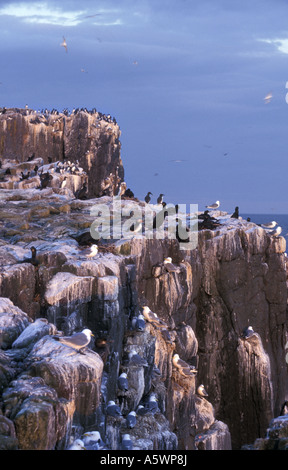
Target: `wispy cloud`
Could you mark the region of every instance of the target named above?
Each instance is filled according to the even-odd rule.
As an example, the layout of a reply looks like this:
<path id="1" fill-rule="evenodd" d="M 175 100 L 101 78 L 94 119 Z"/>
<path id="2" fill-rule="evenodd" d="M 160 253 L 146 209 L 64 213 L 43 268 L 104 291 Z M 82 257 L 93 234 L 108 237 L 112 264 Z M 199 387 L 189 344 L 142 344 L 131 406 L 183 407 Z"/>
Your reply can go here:
<path id="1" fill-rule="evenodd" d="M 120 11 L 117 9 L 98 8 L 97 10 L 92 12 L 85 9 L 73 10 L 63 9 L 60 7 L 54 6 L 45 2 L 34 2 L 24 2 L 5 4 L 0 10 L 0 17 L 5 15 L 19 19 L 26 23 L 59 25 L 64 26 L 76 26 L 86 21 L 92 20 L 94 25 L 104 26 L 119 25 L 123 23 L 122 19 L 119 16 Z"/>
<path id="2" fill-rule="evenodd" d="M 259 39 L 259 41 L 270 44 L 274 45 L 279 51 L 283 53 L 288 54 L 288 39 L 286 38 L 282 39 L 278 38 L 274 39 Z"/>

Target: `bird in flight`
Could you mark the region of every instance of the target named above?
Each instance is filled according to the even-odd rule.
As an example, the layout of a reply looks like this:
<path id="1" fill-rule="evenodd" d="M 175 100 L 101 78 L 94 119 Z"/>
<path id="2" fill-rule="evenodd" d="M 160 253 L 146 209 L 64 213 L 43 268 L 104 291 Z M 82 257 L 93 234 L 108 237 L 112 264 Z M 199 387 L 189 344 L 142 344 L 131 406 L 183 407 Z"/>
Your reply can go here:
<path id="1" fill-rule="evenodd" d="M 264 98 L 265 104 L 271 103 L 270 102 L 273 96 L 271 92 L 267 94 Z"/>
<path id="2" fill-rule="evenodd" d="M 62 46 L 65 48 L 67 54 L 68 50 L 66 40 L 64 36 L 63 37 L 63 42 L 59 45 Z"/>

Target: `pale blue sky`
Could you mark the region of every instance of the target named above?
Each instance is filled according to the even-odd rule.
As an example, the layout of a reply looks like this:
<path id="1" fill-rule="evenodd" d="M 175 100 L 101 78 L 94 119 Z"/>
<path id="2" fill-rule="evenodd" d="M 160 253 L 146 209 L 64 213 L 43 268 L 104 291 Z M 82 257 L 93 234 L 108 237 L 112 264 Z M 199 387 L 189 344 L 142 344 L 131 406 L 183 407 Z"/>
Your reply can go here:
<path id="1" fill-rule="evenodd" d="M 287 187 L 288 149 L 288 105 L 285 100 L 288 77 L 288 2 L 283 0 L 166 0 L 44 1 L 5 1 L 0 1 L 0 105 L 10 107 L 52 108 L 95 107 L 100 111 L 115 116 L 121 129 L 122 156 L 127 184 L 141 200 L 149 189 L 156 199 L 159 193 L 164 193 L 166 202 L 199 204 L 199 209 L 219 198 L 222 210 L 233 211 L 237 204 L 243 213 L 288 213 Z M 68 53 L 60 45 L 64 35 L 67 41 Z M 271 91 L 272 97 L 268 104 L 263 98 Z"/>

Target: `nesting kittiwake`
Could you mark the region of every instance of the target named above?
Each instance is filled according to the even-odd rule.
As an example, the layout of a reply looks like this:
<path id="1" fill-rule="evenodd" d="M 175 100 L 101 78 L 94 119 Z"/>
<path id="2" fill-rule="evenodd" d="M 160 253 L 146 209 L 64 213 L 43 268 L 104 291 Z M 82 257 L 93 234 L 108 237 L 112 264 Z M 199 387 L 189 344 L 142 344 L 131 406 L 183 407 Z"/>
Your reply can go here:
<path id="1" fill-rule="evenodd" d="M 105 445 L 101 438 L 99 431 L 90 431 L 85 433 L 84 432 L 83 439 L 84 445 L 86 450 L 99 450 L 103 449 L 104 445 Z"/>
<path id="2" fill-rule="evenodd" d="M 133 326 L 136 331 L 144 331 L 146 326 L 146 324 L 144 316 L 141 314 L 139 314 L 135 319 Z"/>
<path id="3" fill-rule="evenodd" d="M 106 410 L 107 415 L 115 417 L 122 416 L 122 414 L 119 406 L 115 404 L 116 403 L 112 400 L 110 400 L 107 405 Z"/>
<path id="4" fill-rule="evenodd" d="M 148 306 L 143 306 L 142 309 L 143 315 L 146 320 L 154 326 L 167 329 L 168 328 L 167 324 L 158 317 L 156 313 L 152 312 Z"/>
<path id="5" fill-rule="evenodd" d="M 122 438 L 122 446 L 121 444 L 122 450 L 132 450 L 133 448 L 133 444 L 129 434 L 124 434 Z"/>
<path id="6" fill-rule="evenodd" d="M 216 202 L 210 205 L 207 205 L 206 208 L 209 209 L 215 209 L 219 208 L 220 204 L 220 202 L 218 199 Z"/>
<path id="7" fill-rule="evenodd" d="M 156 396 L 155 394 L 151 394 L 148 402 L 147 407 L 150 412 L 154 414 L 154 413 L 159 412 L 159 410 Z"/>
<path id="8" fill-rule="evenodd" d="M 124 371 L 123 374 L 122 372 L 118 378 L 118 388 L 123 391 L 128 391 L 128 384 L 127 375 Z"/>
<path id="9" fill-rule="evenodd" d="M 136 416 L 136 412 L 135 411 L 131 411 L 126 417 L 126 426 L 131 429 L 135 427 L 137 420 Z"/>
<path id="10" fill-rule="evenodd" d="M 276 221 L 272 221 L 270 222 L 261 224 L 261 228 L 262 227 L 266 229 L 270 229 L 274 228 L 277 224 L 277 222 Z"/>
<path id="11" fill-rule="evenodd" d="M 164 266 L 167 271 L 167 272 L 171 273 L 172 272 L 180 272 L 180 268 L 176 266 L 172 263 L 172 258 L 170 257 L 166 257 L 164 260 Z"/>
<path id="12" fill-rule="evenodd" d="M 52 338 L 66 346 L 68 346 L 74 349 L 78 352 L 82 352 L 82 350 L 88 346 L 91 340 L 91 336 L 94 336 L 90 329 L 84 329 L 82 332 L 76 333 L 70 336 L 52 336 Z"/>
<path id="13" fill-rule="evenodd" d="M 282 231 L 282 227 L 278 226 L 275 230 L 270 231 L 267 233 L 273 236 L 277 236 L 280 235 Z"/>
<path id="14" fill-rule="evenodd" d="M 255 331 L 254 331 L 252 326 L 248 326 L 248 327 L 244 329 L 243 334 L 244 339 L 247 339 L 251 337 L 256 334 Z"/>
<path id="15" fill-rule="evenodd" d="M 193 368 L 192 369 L 190 365 L 184 361 L 180 359 L 178 354 L 174 354 L 172 361 L 173 364 L 177 369 L 181 375 L 186 376 L 194 376 L 197 371 L 197 370 Z"/>
<path id="16" fill-rule="evenodd" d="M 137 415 L 142 416 L 147 415 L 145 414 L 149 413 L 149 409 L 143 406 L 144 405 L 139 405 L 136 412 L 137 412 Z"/>
<path id="17" fill-rule="evenodd" d="M 208 395 L 208 394 L 205 389 L 203 384 L 201 384 L 197 389 L 197 394 L 202 397 L 207 397 Z"/>
<path id="18" fill-rule="evenodd" d="M 69 450 L 86 450 L 83 440 L 79 439 L 76 439 L 68 449 Z"/>
<path id="19" fill-rule="evenodd" d="M 131 350 L 128 355 L 129 359 L 129 364 L 132 365 L 144 367 L 148 367 L 148 363 L 147 363 L 146 359 L 142 358 L 135 350 Z"/>

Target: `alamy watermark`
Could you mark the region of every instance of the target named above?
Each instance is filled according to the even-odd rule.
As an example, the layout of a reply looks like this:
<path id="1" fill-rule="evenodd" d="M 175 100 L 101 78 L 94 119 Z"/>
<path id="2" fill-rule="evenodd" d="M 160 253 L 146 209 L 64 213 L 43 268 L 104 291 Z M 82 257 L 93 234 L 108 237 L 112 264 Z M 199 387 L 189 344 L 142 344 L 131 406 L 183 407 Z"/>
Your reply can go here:
<path id="1" fill-rule="evenodd" d="M 196 248 L 198 244 L 198 217 L 197 219 L 198 208 L 198 204 L 189 204 L 187 209 L 187 204 L 167 204 L 163 207 L 162 205 L 152 205 L 148 204 L 142 205 L 134 201 L 122 201 L 120 196 L 112 198 L 111 204 L 96 204 L 91 207 L 90 214 L 95 220 L 91 223 L 90 232 L 91 236 L 96 240 L 117 240 L 138 237 L 162 239 L 166 238 L 179 240 L 180 249 L 187 250 L 191 250 Z"/>

